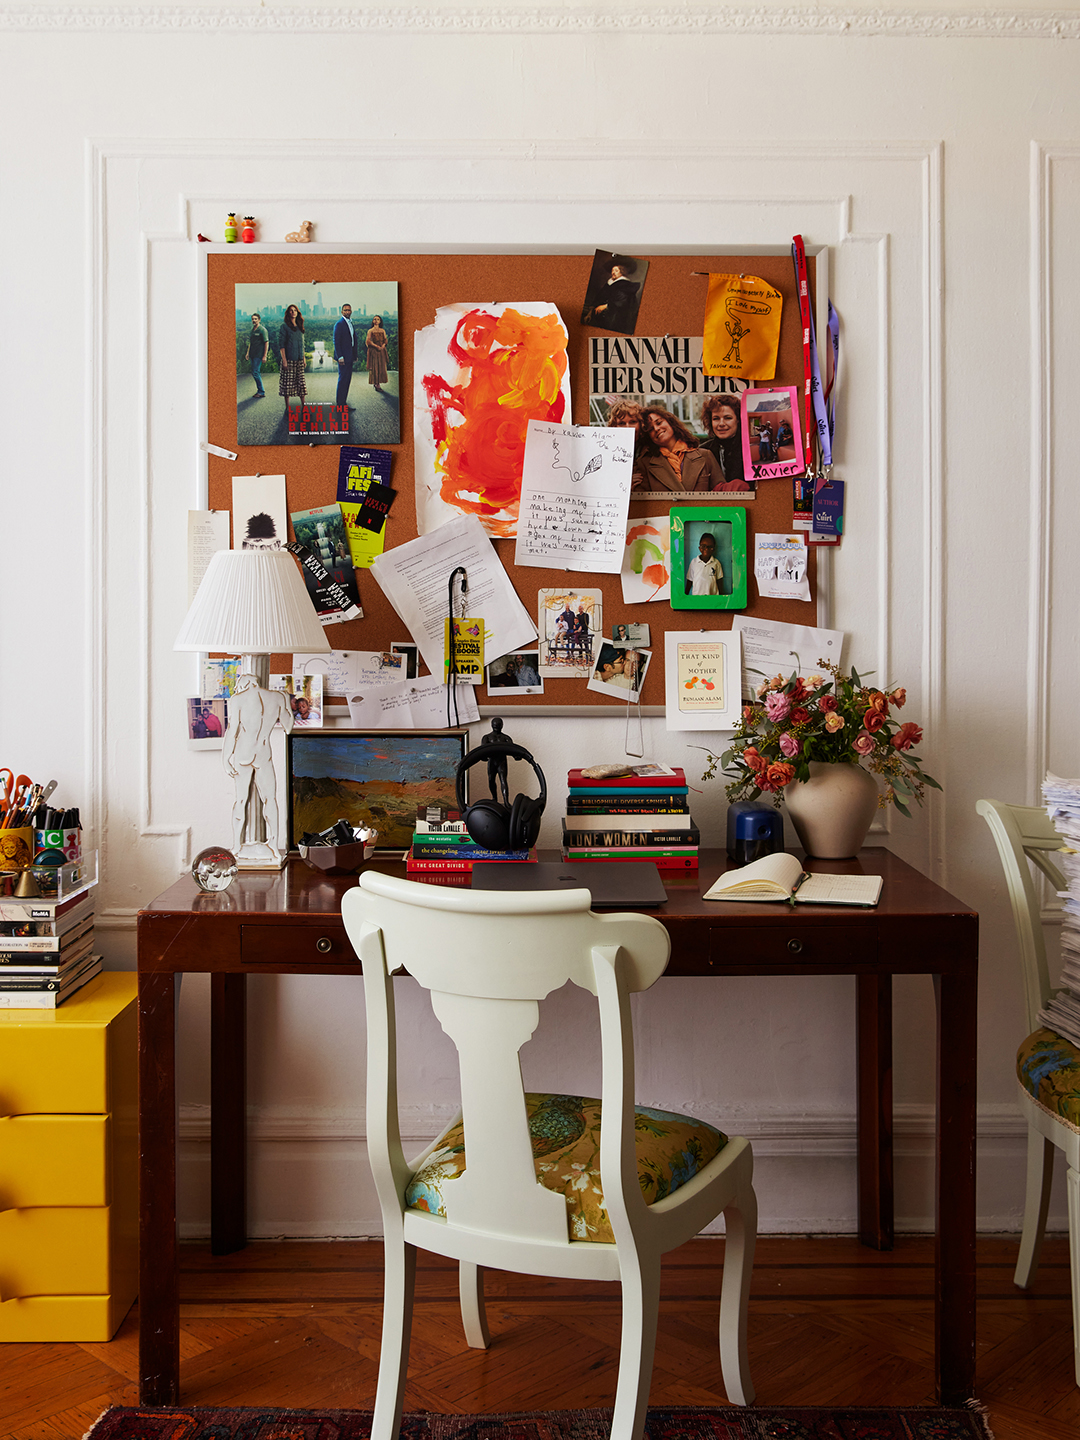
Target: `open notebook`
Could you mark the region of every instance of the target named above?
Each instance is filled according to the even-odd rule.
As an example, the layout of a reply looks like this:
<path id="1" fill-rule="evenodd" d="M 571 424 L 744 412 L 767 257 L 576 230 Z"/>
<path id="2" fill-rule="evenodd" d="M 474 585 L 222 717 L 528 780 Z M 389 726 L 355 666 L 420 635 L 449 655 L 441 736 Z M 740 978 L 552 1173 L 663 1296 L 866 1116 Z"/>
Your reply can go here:
<path id="1" fill-rule="evenodd" d="M 754 901 L 781 901 L 794 899 L 795 903 L 858 906 L 874 906 L 879 899 L 883 881 L 881 876 L 814 874 L 807 874 L 796 857 L 786 853 L 773 853 L 742 868 L 724 873 L 704 895 L 705 900 Z"/>

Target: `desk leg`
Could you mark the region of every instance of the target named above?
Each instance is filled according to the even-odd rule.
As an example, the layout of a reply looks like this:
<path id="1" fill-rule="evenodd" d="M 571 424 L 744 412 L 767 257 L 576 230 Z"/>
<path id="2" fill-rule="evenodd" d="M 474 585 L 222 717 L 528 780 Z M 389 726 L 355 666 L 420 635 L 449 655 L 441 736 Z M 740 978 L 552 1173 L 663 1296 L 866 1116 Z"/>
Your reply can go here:
<path id="1" fill-rule="evenodd" d="M 145 1406 L 177 1405 L 179 1401 L 179 1305 L 176 1207 L 175 977 L 171 972 L 140 975 L 138 984 L 139 1054 L 140 1287 L 139 1292 L 139 1400 Z"/>
<path id="2" fill-rule="evenodd" d="M 938 1396 L 942 1405 L 960 1405 L 975 1393 L 975 1300 L 977 973 L 973 963 L 969 975 L 934 976 L 937 1007 L 936 1249 L 935 1254 L 935 1338 Z"/>
<path id="3" fill-rule="evenodd" d="M 246 1209 L 246 974 L 214 973 L 211 979 L 211 1253 L 222 1256 L 244 1248 L 247 1242 Z"/>
<path id="4" fill-rule="evenodd" d="M 860 1243 L 878 1250 L 892 1250 L 894 1241 L 893 1145 L 892 978 L 890 974 L 857 975 L 857 1123 L 858 1227 Z"/>

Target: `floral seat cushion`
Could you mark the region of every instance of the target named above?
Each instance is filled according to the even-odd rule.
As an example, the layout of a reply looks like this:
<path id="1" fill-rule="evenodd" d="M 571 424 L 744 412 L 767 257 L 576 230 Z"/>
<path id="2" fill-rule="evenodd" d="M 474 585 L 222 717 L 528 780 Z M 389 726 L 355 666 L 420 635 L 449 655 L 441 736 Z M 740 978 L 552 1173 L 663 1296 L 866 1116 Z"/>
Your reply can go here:
<path id="1" fill-rule="evenodd" d="M 571 1239 L 614 1243 L 614 1237 L 604 1205 L 600 1176 L 601 1101 L 578 1096 L 526 1093 L 526 1109 L 538 1182 L 566 1197 Z M 711 1125 L 688 1116 L 642 1107 L 635 1107 L 635 1138 L 639 1183 L 647 1205 L 674 1193 L 717 1155 L 727 1143 L 727 1137 Z M 466 1167 L 463 1124 L 460 1120 L 443 1134 L 422 1167 L 415 1172 L 406 1190 L 406 1206 L 445 1216 L 442 1184 L 459 1176 Z"/>
<path id="2" fill-rule="evenodd" d="M 1022 1088 L 1052 1114 L 1058 1116 L 1073 1127 L 1080 1128 L 1080 1049 L 1049 1028 L 1041 1028 L 1026 1038 L 1017 1052 L 1017 1076 Z"/>

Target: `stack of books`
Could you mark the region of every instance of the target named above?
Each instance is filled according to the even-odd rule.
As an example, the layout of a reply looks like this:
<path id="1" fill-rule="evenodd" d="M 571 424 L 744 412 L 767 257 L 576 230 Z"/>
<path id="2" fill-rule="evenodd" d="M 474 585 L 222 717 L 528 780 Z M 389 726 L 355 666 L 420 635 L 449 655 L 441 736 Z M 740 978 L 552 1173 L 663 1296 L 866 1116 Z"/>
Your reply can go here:
<path id="1" fill-rule="evenodd" d="M 0 1008 L 54 1009 L 102 971 L 102 958 L 93 953 L 94 901 L 92 885 L 57 900 L 0 898 Z"/>
<path id="2" fill-rule="evenodd" d="M 475 863 L 485 861 L 528 863 L 536 860 L 536 850 L 496 851 L 479 846 L 470 838 L 459 810 L 436 806 L 418 806 L 412 845 L 406 856 L 406 874 L 429 876 L 460 874 L 468 879 Z"/>
<path id="3" fill-rule="evenodd" d="M 651 765 L 630 767 L 630 774 L 602 779 L 590 778 L 577 769 L 569 771 L 567 813 L 563 821 L 563 856 L 568 861 L 618 860 L 653 861 L 660 870 L 697 870 L 699 862 L 700 835 L 689 812 L 688 789 L 683 769 Z"/>

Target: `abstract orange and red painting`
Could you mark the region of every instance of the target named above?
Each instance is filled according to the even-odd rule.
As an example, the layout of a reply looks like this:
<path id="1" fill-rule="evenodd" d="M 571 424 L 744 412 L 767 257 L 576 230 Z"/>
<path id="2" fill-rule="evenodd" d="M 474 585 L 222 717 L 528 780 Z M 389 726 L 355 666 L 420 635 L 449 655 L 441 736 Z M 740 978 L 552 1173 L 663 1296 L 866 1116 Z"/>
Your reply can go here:
<path id="1" fill-rule="evenodd" d="M 516 534 L 528 420 L 570 421 L 570 391 L 566 328 L 556 307 L 545 302 L 458 304 L 439 308 L 433 324 L 415 335 L 415 389 L 414 393 L 417 521 L 422 535 L 460 514 L 477 515 L 489 536 L 512 539 Z"/>

